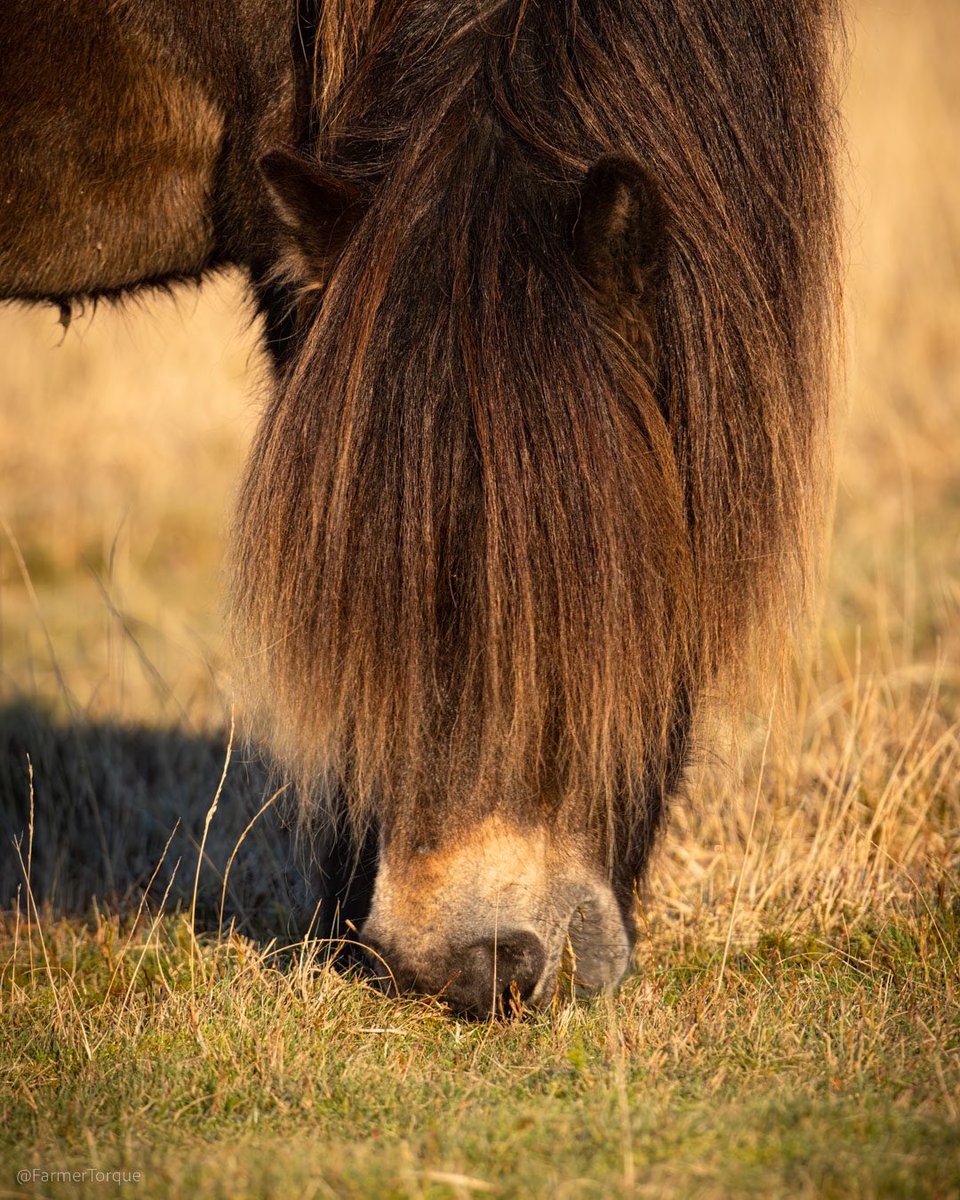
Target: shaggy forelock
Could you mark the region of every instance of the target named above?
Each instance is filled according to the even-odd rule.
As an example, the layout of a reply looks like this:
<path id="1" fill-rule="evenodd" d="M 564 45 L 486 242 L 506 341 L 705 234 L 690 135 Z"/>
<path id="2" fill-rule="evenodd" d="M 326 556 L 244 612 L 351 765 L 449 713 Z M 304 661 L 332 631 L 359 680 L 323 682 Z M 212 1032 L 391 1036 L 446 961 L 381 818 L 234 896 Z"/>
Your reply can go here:
<path id="1" fill-rule="evenodd" d="M 317 153 L 327 168 L 363 187 L 371 202 L 320 293 L 301 347 L 264 417 L 241 497 L 234 564 L 234 622 L 249 694 L 262 698 L 268 737 L 314 796 L 317 779 L 342 783 L 356 823 L 418 804 L 424 816 L 457 807 L 550 803 L 553 812 L 592 811 L 608 822 L 675 780 L 682 736 L 697 696 L 721 676 L 736 679 L 776 619 L 778 641 L 802 591 L 827 492 L 826 439 L 836 282 L 830 45 L 836 18 L 828 0 L 668 0 L 477 3 L 472 0 L 326 0 L 317 27 Z M 649 354 L 602 312 L 575 267 L 572 245 L 579 183 L 596 158 L 611 151 L 634 155 L 658 188 L 668 223 Z"/>

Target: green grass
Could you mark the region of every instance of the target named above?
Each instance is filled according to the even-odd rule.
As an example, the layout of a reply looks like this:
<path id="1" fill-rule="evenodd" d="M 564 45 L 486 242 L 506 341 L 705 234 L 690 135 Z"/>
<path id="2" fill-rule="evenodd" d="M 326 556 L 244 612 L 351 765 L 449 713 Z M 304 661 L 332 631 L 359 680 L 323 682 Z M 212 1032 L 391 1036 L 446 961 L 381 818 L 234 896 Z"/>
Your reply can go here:
<path id="1" fill-rule="evenodd" d="M 11 923 L 2 941 L 2 1158 L 6 1189 L 21 1169 L 140 1171 L 142 1189 L 151 1196 L 335 1196 L 438 1197 L 485 1193 L 509 1196 L 777 1195 L 947 1196 L 960 1194 L 960 915 L 931 901 L 846 937 L 770 933 L 723 959 L 669 930 L 654 931 L 620 996 L 491 1025 L 458 1022 L 430 1003 L 390 999 L 324 965 L 312 946 L 279 953 L 239 939 L 196 941 L 184 916 L 122 924 L 115 919 L 44 923 L 41 930 Z M 103 1195 L 102 1182 L 25 1185 L 25 1195 Z"/>

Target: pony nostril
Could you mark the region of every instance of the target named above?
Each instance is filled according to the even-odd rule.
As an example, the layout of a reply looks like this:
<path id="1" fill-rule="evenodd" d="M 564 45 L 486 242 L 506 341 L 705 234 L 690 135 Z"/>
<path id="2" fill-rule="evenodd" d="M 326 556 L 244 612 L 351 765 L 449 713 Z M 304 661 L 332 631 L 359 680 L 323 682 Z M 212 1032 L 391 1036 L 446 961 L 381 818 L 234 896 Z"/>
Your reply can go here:
<path id="1" fill-rule="evenodd" d="M 501 1007 L 506 1009 L 513 998 L 525 1003 L 532 999 L 545 968 L 546 958 L 543 944 L 535 934 L 525 931 L 509 931 L 477 942 L 466 948 L 459 965 L 454 957 L 452 964 L 458 970 L 444 996 L 453 1006 L 480 1015 L 487 1015 Z"/>
<path id="2" fill-rule="evenodd" d="M 509 1012 L 512 1003 L 527 1003 L 533 998 L 546 967 L 546 953 L 538 936 L 526 931 L 508 931 L 447 951 L 432 962 L 425 960 L 416 967 L 393 947 L 385 946 L 369 935 L 362 937 L 368 980 L 390 995 L 407 992 L 440 997 L 448 1006 L 462 1013 L 482 1017 Z"/>
<path id="3" fill-rule="evenodd" d="M 517 931 L 508 936 L 492 940 L 493 973 L 498 985 L 502 983 L 505 990 L 512 990 L 515 985 L 521 1000 L 526 1001 L 530 999 L 543 973 L 545 965 L 545 952 L 541 941 L 534 933 Z"/>

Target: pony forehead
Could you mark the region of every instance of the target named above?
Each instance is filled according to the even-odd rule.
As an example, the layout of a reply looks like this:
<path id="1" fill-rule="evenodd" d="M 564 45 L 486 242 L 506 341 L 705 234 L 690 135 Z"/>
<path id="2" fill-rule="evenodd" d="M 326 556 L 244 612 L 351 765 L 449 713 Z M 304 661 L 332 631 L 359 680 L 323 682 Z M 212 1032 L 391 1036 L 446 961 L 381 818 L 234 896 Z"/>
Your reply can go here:
<path id="1" fill-rule="evenodd" d="M 443 0 L 407 0 L 385 5 L 368 5 L 365 0 L 345 0 L 346 18 L 316 43 L 322 56 L 323 82 L 316 95 L 317 151 L 323 160 L 378 184 L 400 159 L 420 155 L 430 169 L 454 168 L 470 146 L 496 151 L 502 164 L 513 151 L 527 173 L 540 169 L 543 180 L 568 181 L 582 172 L 599 152 L 628 144 L 630 120 L 624 128 L 621 112 L 613 130 L 601 129 L 593 87 L 623 86 L 614 57 L 602 47 L 602 22 L 591 22 L 572 5 L 525 4 L 510 0 L 489 4 Z M 578 74 L 589 63 L 596 78 L 588 85 Z M 639 113 L 642 96 L 626 97 Z"/>

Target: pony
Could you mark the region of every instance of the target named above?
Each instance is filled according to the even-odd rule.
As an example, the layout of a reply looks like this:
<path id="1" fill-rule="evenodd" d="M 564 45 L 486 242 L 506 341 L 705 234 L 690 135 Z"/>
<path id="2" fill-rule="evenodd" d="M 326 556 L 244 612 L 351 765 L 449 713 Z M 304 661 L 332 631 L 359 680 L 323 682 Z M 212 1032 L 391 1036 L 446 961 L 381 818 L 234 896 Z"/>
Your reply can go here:
<path id="1" fill-rule="evenodd" d="M 276 374 L 239 494 L 230 555 L 230 619 L 239 687 L 254 732 L 293 778 L 327 878 L 328 908 L 352 913 L 368 956 L 398 989 L 438 995 L 465 1014 L 549 1003 L 563 974 L 582 992 L 615 986 L 630 966 L 637 889 L 691 758 L 694 722 L 712 692 L 736 693 L 805 603 L 830 494 L 831 372 L 838 314 L 835 49 L 842 27 L 833 0 L 253 0 L 237 5 L 159 0 L 15 0 L 4 30 L 0 111 L 8 155 L 0 168 L 0 297 L 58 303 L 66 321 L 75 298 L 118 295 L 236 264 L 248 274 Z"/>

